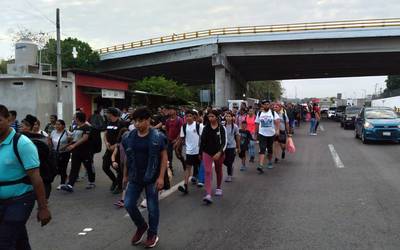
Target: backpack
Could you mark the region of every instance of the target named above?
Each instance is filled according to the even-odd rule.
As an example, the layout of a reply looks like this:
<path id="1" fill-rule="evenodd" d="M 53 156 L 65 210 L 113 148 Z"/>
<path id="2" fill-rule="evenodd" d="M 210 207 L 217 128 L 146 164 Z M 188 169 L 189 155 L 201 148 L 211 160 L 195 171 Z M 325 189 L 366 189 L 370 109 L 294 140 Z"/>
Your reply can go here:
<path id="1" fill-rule="evenodd" d="M 271 109 L 270 109 L 273 117 L 275 120 L 275 111 L 274 111 Z M 257 116 L 258 118 L 260 115 L 263 111 L 258 111 Z"/>
<path id="2" fill-rule="evenodd" d="M 102 151 L 102 143 L 101 134 L 101 130 L 97 129 L 92 126 L 91 125 L 90 130 L 88 142 L 90 146 L 91 150 L 91 153 L 98 153 Z"/>
<path id="3" fill-rule="evenodd" d="M 40 174 L 42 178 L 44 183 L 53 183 L 54 179 L 57 174 L 57 156 L 56 152 L 52 151 L 49 147 L 46 142 L 45 142 L 39 138 L 33 138 L 27 137 L 32 141 L 36 147 L 38 152 L 40 164 Z M 22 134 L 18 133 L 13 137 L 13 149 L 16 156 L 20 164 L 23 166 L 23 164 L 17 147 L 19 139 Z M 17 183 L 31 184 L 29 177 L 26 176 Z"/>
<path id="4" fill-rule="evenodd" d="M 200 135 L 200 124 L 198 123 L 196 123 L 196 131 L 198 135 L 199 137 Z M 186 137 L 186 132 L 187 124 L 186 122 L 183 126 L 184 137 Z"/>

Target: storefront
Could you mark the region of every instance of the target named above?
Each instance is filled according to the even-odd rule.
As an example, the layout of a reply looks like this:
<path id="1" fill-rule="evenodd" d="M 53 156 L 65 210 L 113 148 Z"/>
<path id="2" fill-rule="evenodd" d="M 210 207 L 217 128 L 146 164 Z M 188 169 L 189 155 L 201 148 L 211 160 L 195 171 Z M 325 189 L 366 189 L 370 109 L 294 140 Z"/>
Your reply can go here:
<path id="1" fill-rule="evenodd" d="M 121 109 L 130 105 L 130 98 L 126 95 L 129 88 L 129 80 L 127 80 L 108 75 L 79 70 L 70 70 L 68 73 L 68 78 L 73 78 L 75 85 L 75 109 L 80 108 L 89 117 L 95 110 L 99 110 L 110 107 L 116 107 Z"/>

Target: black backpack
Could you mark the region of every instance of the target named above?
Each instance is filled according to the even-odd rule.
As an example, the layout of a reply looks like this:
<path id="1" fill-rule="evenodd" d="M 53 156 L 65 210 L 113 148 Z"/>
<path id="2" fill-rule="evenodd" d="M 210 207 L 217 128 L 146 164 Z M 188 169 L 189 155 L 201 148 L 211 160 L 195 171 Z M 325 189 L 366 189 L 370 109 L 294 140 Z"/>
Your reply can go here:
<path id="1" fill-rule="evenodd" d="M 199 137 L 200 135 L 200 124 L 198 123 L 196 123 L 196 131 L 198 135 Z M 186 133 L 187 124 L 186 122 L 183 126 L 184 137 L 185 136 L 186 138 L 186 134 L 187 132 Z"/>
<path id="2" fill-rule="evenodd" d="M 275 120 L 275 111 L 271 109 L 270 109 L 273 117 Z M 258 111 L 257 116 L 258 118 L 260 115 L 263 111 Z M 268 111 L 267 110 L 267 112 L 268 112 Z"/>
<path id="3" fill-rule="evenodd" d="M 40 174 L 42 178 L 44 183 L 53 183 L 54 179 L 57 174 L 57 157 L 56 153 L 51 150 L 50 149 L 46 142 L 45 142 L 35 135 L 29 133 L 28 137 L 34 144 L 36 147 L 38 152 L 40 164 Z M 23 163 L 20 156 L 17 145 L 21 134 L 17 133 L 13 138 L 13 149 L 16 156 L 22 167 Z M 7 185 L 11 185 L 20 183 L 31 184 L 29 177 L 26 176 L 23 178 L 12 183 Z"/>
<path id="4" fill-rule="evenodd" d="M 89 144 L 91 149 L 91 153 L 98 153 L 102 151 L 102 143 L 101 134 L 101 130 L 97 129 L 92 126 L 91 127 L 89 135 Z"/>

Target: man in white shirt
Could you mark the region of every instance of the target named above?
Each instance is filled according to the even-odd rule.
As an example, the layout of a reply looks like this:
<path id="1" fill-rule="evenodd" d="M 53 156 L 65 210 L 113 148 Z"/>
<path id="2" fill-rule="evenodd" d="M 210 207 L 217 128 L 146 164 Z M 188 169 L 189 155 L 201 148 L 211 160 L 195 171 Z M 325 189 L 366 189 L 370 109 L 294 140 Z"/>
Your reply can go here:
<path id="1" fill-rule="evenodd" d="M 186 157 L 184 169 L 185 172 L 184 177 L 184 185 L 177 188 L 184 194 L 188 194 L 188 186 L 189 178 L 191 174 L 192 167 L 198 168 L 200 163 L 199 152 L 199 142 L 201 134 L 203 129 L 203 125 L 198 123 L 194 120 L 196 114 L 195 111 L 189 110 L 185 112 L 186 119 L 186 123 L 181 127 L 180 138 L 179 143 L 184 143 L 186 147 Z M 198 172 L 197 170 L 193 172 Z"/>
<path id="2" fill-rule="evenodd" d="M 264 100 L 261 103 L 261 111 L 257 114 L 255 124 L 256 122 L 256 133 L 258 136 L 260 152 L 259 153 L 259 165 L 257 168 L 260 174 L 264 173 L 263 169 L 265 157 L 266 150 L 268 150 L 268 168 L 271 169 L 273 168 L 272 162 L 273 148 L 273 144 L 275 136 L 279 136 L 280 118 L 278 114 L 272 109 L 270 109 L 270 101 Z"/>

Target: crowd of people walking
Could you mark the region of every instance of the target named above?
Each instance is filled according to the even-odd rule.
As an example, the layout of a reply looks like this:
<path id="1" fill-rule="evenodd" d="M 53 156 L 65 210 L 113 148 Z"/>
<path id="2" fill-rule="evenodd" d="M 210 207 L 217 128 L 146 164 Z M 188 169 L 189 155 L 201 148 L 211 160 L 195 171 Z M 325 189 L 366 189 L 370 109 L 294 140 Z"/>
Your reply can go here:
<path id="1" fill-rule="evenodd" d="M 210 106 L 203 110 L 183 108 L 161 107 L 155 113 L 146 108 L 128 108 L 121 111 L 113 107 L 106 110 L 105 117 L 98 110 L 89 118 L 80 108 L 76 112 L 71 125 L 68 129 L 66 122 L 52 115 L 44 130 L 40 129 L 40 122 L 34 115 L 28 115 L 19 123 L 16 111 L 9 111 L 6 106 L 0 105 L 0 181 L 0 249 L 14 249 L 22 244 L 25 248 L 17 249 L 30 249 L 25 225 L 36 199 L 39 207 L 38 218 L 44 226 L 52 219 L 46 204 L 52 189 L 52 183 L 58 174 L 60 182 L 56 189 L 71 193 L 77 191 L 74 186 L 79 177 L 81 168 L 83 164 L 88 181 L 86 189 L 96 188 L 96 174 L 94 164 L 94 155 L 101 152 L 103 147 L 102 169 L 110 180 L 110 192 L 121 196 L 115 204 L 118 207 L 125 207 L 136 226 L 137 230 L 131 241 L 134 245 L 141 243 L 147 231 L 147 239 L 144 243 L 146 247 L 154 247 L 159 240 L 158 235 L 159 210 L 158 197 L 160 191 L 171 187 L 171 179 L 178 166 L 174 166 L 174 157 L 184 170 L 183 184 L 177 188 L 184 195 L 190 194 L 190 183 L 205 188 L 203 202 L 208 205 L 213 204 L 213 196 L 219 197 L 223 195 L 223 182 L 233 182 L 235 178 L 234 163 L 238 155 L 240 159 L 240 171 L 249 171 L 250 164 L 256 162 L 256 148 L 259 148 L 258 159 L 254 170 L 263 175 L 266 168 L 273 169 L 274 165 L 285 159 L 289 140 L 293 148 L 291 136 L 303 120 L 310 120 L 310 135 L 315 135 L 320 117 L 320 112 L 317 105 L 306 107 L 298 105 L 262 100 L 259 105 L 247 107 L 244 103 L 230 110 L 226 107 L 215 109 Z M 146 197 L 142 205 L 148 209 L 149 219 L 147 224 L 137 206 L 140 197 Z M 16 220 L 10 209 L 21 209 L 20 214 Z M 213 167 L 216 175 L 216 186 L 213 193 Z M 226 178 L 222 177 L 226 165 Z M 28 200 L 30 205 L 22 207 Z"/>

